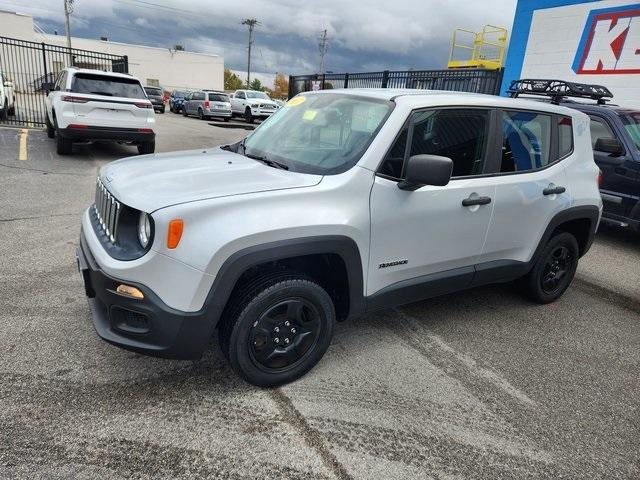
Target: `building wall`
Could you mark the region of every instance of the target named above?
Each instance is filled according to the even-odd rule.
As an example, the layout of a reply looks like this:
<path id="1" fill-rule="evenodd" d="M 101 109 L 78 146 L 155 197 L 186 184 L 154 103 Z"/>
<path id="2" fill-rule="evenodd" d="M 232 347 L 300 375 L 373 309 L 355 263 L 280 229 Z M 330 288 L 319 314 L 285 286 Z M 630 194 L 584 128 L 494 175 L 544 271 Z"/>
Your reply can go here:
<path id="1" fill-rule="evenodd" d="M 513 26 L 513 32 L 509 47 L 502 90 L 506 91 L 511 80 L 522 78 L 550 78 L 585 83 L 604 85 L 612 91 L 615 103 L 640 108 L 640 4 L 624 0 L 585 1 L 539 0 L 519 0 Z"/>
<path id="2" fill-rule="evenodd" d="M 119 55 L 127 55 L 129 63 L 129 73 L 138 77 L 144 85 L 150 80 L 157 80 L 160 86 L 166 90 L 181 89 L 198 89 L 205 88 L 222 90 L 224 86 L 224 60 L 222 56 L 181 51 L 177 51 L 166 48 L 151 47 L 97 40 L 72 37 L 72 47 L 80 49 Z M 66 46 L 66 37 L 62 35 L 54 35 L 35 33 L 33 26 L 33 20 L 31 16 L 0 11 L 0 35 L 15 38 L 32 41 L 43 42 L 55 45 Z"/>

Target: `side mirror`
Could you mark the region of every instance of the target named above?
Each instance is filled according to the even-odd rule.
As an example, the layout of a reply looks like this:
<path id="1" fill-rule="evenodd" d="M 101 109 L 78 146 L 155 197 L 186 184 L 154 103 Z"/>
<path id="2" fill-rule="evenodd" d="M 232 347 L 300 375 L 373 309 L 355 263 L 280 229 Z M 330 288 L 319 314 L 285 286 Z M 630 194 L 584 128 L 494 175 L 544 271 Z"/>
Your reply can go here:
<path id="1" fill-rule="evenodd" d="M 424 154 L 420 155 L 411 156 L 408 160 L 405 172 L 405 180 L 398 183 L 398 187 L 403 190 L 413 191 L 425 185 L 444 186 L 448 184 L 451 178 L 453 167 L 453 161 L 447 157 Z"/>
<path id="2" fill-rule="evenodd" d="M 624 149 L 621 143 L 618 139 L 612 138 L 598 138 L 595 143 L 594 150 L 596 151 L 618 155 L 622 155 L 624 153 Z"/>

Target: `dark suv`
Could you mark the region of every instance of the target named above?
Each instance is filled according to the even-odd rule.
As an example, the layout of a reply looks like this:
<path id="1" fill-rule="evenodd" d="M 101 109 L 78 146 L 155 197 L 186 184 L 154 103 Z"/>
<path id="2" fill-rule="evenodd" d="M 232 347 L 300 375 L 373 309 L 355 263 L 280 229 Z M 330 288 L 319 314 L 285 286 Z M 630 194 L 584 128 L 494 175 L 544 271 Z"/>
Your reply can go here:
<path id="1" fill-rule="evenodd" d="M 602 222 L 630 228 L 640 233 L 640 110 L 622 107 L 608 102 L 614 95 L 605 87 L 597 85 L 580 84 L 555 80 L 522 79 L 512 82 L 508 92 L 514 97 L 522 95 L 539 95 L 546 96 L 554 103 L 578 110 L 588 115 L 591 119 L 590 126 L 594 159 L 601 171 L 600 190 L 604 207 Z M 591 103 L 576 101 L 571 98 L 590 99 Z"/>
<path id="2" fill-rule="evenodd" d="M 165 113 L 164 94 L 162 88 L 153 86 L 145 86 L 144 89 L 147 96 L 151 102 L 153 106 L 154 111 L 161 113 Z"/>

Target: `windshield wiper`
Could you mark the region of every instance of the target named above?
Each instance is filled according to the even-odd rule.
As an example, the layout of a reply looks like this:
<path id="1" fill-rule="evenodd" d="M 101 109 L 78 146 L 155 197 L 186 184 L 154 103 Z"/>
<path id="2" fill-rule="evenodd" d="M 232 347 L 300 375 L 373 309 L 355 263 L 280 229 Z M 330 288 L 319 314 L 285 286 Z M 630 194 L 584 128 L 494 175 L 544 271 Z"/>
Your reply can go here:
<path id="1" fill-rule="evenodd" d="M 259 161 L 265 164 L 274 168 L 277 168 L 285 170 L 289 170 L 289 168 L 286 164 L 269 159 L 263 156 L 248 154 L 245 151 L 244 155 L 249 158 Z"/>

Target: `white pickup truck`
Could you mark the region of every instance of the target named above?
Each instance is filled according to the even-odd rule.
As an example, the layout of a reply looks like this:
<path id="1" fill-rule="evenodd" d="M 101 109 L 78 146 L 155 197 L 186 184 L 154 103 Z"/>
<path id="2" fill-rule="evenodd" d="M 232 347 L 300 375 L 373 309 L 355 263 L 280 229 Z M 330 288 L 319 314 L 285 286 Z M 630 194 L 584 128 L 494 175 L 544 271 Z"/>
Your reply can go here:
<path id="1" fill-rule="evenodd" d="M 0 121 L 7 120 L 7 116 L 11 115 L 15 115 L 15 105 L 14 84 L 0 71 Z"/>
<path id="2" fill-rule="evenodd" d="M 233 94 L 229 95 L 230 99 L 233 116 L 243 116 L 248 123 L 253 123 L 255 118 L 267 118 L 279 108 L 278 104 L 271 99 L 266 93 L 252 90 L 236 90 Z"/>

